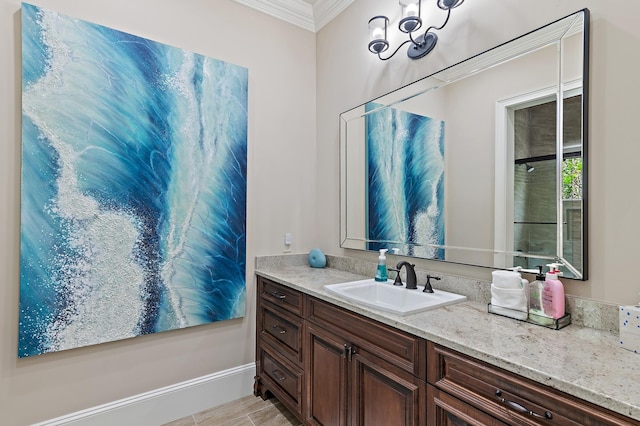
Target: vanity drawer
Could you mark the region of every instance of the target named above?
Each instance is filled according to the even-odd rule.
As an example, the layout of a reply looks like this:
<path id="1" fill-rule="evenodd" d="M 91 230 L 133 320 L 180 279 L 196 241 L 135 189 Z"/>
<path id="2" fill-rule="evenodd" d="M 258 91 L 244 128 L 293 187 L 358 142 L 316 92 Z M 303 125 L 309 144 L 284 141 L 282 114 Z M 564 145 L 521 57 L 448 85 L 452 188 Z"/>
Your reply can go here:
<path id="1" fill-rule="evenodd" d="M 269 385 L 269 390 L 294 413 L 301 417 L 302 415 L 302 402 L 303 374 L 302 369 L 287 362 L 287 360 L 278 356 L 276 352 L 271 352 L 268 346 L 263 346 L 259 351 L 259 364 L 262 370 L 260 375 L 262 381 Z"/>
<path id="2" fill-rule="evenodd" d="M 525 425 L 571 425 L 576 426 L 617 425 L 639 425 L 640 423 L 564 393 L 441 346 L 428 342 L 428 381 L 437 388 L 471 405 L 508 424 Z"/>
<path id="3" fill-rule="evenodd" d="M 261 311 L 259 317 L 259 332 L 262 339 L 267 341 L 278 348 L 280 352 L 289 357 L 290 360 L 295 362 L 300 365 L 303 360 L 302 352 L 303 326 L 302 319 L 291 314 L 267 302 L 261 303 Z"/>
<path id="4" fill-rule="evenodd" d="M 422 339 L 358 314 L 346 310 L 334 305 L 308 296 L 307 301 L 307 319 L 330 330 L 336 331 L 350 340 L 350 342 L 357 346 L 367 347 L 367 351 L 424 380 L 426 379 L 426 342 Z"/>
<path id="5" fill-rule="evenodd" d="M 258 294 L 261 299 L 268 301 L 297 315 L 302 316 L 303 298 L 302 293 L 279 284 L 262 277 L 258 276 Z"/>

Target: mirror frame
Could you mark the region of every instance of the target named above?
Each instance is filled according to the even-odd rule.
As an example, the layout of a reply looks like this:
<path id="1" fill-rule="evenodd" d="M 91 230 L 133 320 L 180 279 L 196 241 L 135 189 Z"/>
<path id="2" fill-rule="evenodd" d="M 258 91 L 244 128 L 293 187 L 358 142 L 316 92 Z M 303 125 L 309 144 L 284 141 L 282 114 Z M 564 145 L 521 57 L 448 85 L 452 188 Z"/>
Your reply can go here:
<path id="1" fill-rule="evenodd" d="M 589 49 L 589 10 L 585 8 L 494 47 L 460 62 L 428 75 L 340 114 L 340 248 L 370 251 L 366 247 L 372 240 L 350 236 L 347 227 L 348 210 L 347 205 L 348 192 L 347 177 L 348 123 L 354 120 L 360 119 L 373 111 L 363 112 L 368 104 L 375 103 L 385 108 L 398 104 L 427 92 L 482 72 L 496 65 L 508 62 L 512 59 L 535 51 L 543 47 L 562 42 L 568 31 L 581 19 L 582 41 L 582 84 L 581 88 L 582 102 L 582 211 L 582 268 L 578 271 L 569 264 L 568 271 L 574 274 L 565 278 L 580 280 L 587 280 L 588 262 L 588 222 L 587 218 L 588 192 L 588 161 Z M 440 248 L 476 252 L 493 252 L 494 257 L 522 255 L 521 253 L 504 251 L 494 248 L 452 247 L 445 246 L 434 246 Z M 562 118 L 563 96 L 556 96 L 557 104 L 556 118 L 558 131 L 556 135 L 558 146 L 562 143 Z M 558 221 L 557 230 L 557 249 L 562 248 L 562 208 L 556 203 Z M 548 260 L 550 263 L 562 261 L 562 252 L 547 256 L 538 254 L 525 256 Z M 505 267 L 462 261 L 427 259 L 483 267 L 505 269 Z M 564 93 L 562 77 L 556 81 L 557 93 Z M 563 155 L 556 155 L 559 172 Z M 562 177 L 561 173 L 557 173 L 556 179 L 560 188 Z M 393 241 L 379 241 L 383 243 L 399 244 Z M 420 246 L 414 243 L 400 243 L 402 244 Z M 560 192 L 557 196 L 558 201 L 562 201 Z M 558 62 L 559 75 L 562 67 Z"/>

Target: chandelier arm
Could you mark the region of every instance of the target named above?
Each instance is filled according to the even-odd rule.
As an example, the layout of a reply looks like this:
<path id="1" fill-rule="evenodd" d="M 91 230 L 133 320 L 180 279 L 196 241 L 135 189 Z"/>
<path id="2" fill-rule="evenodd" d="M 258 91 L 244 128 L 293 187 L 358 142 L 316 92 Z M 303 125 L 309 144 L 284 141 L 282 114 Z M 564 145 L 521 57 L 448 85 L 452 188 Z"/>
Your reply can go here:
<path id="1" fill-rule="evenodd" d="M 416 45 L 420 45 L 421 43 L 415 40 L 412 35 L 414 33 L 409 33 L 409 37 L 411 42 Z M 426 33 L 425 34 L 426 36 Z"/>
<path id="2" fill-rule="evenodd" d="M 405 41 L 399 45 L 396 49 L 392 54 L 385 58 L 383 58 L 378 52 L 378 55 L 379 59 L 385 61 L 393 57 L 400 49 L 403 46 L 408 43 L 411 42 L 415 43 L 411 37 L 411 35 L 410 34 L 410 39 Z"/>
<path id="3" fill-rule="evenodd" d="M 434 30 L 440 30 L 445 27 L 449 20 L 451 12 L 451 8 L 447 9 L 447 16 L 444 22 L 441 26 L 438 27 L 434 26 L 429 26 L 424 33 L 424 39 L 426 39 L 426 36 L 429 31 L 433 29 Z"/>

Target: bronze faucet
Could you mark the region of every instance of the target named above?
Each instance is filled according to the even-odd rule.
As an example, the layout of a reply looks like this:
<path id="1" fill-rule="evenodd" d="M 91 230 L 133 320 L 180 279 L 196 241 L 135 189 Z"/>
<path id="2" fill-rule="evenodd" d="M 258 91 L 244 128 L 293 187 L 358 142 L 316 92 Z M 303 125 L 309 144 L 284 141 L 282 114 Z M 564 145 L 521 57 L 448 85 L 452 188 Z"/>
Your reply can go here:
<path id="1" fill-rule="evenodd" d="M 406 289 L 417 289 L 417 281 L 414 266 L 416 265 L 410 263 L 406 261 L 401 261 L 397 263 L 396 268 L 398 270 L 398 274 L 400 274 L 400 270 L 404 265 L 406 268 Z"/>

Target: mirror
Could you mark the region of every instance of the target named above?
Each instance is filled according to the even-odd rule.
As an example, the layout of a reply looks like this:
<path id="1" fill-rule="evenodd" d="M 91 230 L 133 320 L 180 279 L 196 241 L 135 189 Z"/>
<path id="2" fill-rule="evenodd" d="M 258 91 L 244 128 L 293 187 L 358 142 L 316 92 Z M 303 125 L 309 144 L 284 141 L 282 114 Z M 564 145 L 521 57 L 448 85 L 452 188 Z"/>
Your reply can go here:
<path id="1" fill-rule="evenodd" d="M 584 9 L 350 110 L 340 114 L 341 210 L 341 248 L 371 250 L 385 248 L 395 254 L 501 269 L 517 267 L 533 273 L 539 265 L 558 263 L 565 278 L 585 280 L 587 276 L 586 251 L 586 177 L 588 37 L 588 10 Z"/>

